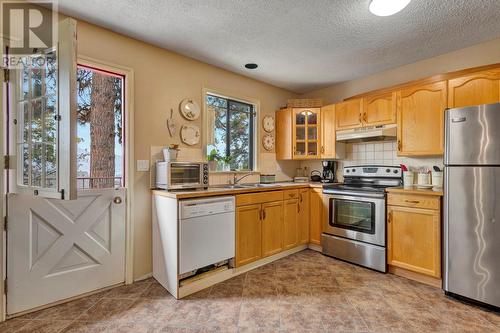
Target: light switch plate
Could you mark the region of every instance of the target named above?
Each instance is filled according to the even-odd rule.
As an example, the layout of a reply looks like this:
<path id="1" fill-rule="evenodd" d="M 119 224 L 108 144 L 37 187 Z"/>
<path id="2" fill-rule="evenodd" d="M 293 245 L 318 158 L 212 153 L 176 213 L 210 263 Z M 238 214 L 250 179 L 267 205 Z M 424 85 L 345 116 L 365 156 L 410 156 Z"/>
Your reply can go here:
<path id="1" fill-rule="evenodd" d="M 136 170 L 139 172 L 145 172 L 149 171 L 149 160 L 137 160 L 136 164 Z"/>

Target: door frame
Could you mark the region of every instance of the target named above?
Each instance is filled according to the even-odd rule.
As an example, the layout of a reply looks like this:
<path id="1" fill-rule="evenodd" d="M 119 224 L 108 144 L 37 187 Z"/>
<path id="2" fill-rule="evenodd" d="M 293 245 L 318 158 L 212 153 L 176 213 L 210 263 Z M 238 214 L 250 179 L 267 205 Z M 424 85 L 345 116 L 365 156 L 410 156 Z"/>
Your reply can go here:
<path id="1" fill-rule="evenodd" d="M 125 243 L 125 269 L 124 280 L 125 284 L 133 284 L 134 229 L 132 219 L 134 212 L 133 202 L 134 192 L 134 170 L 135 172 L 134 160 L 134 72 L 132 68 L 127 67 L 112 63 L 99 60 L 83 55 L 77 55 L 77 64 L 100 69 L 119 74 L 124 76 L 124 115 L 126 120 L 124 129 L 125 139 L 125 172 L 124 179 L 126 191 L 126 210 Z M 0 237 L 0 256 L 2 259 L 0 266 L 0 275 L 2 279 L 0 285 L 0 292 L 2 296 L 0 303 L 0 322 L 6 321 L 6 304 L 7 296 L 5 292 L 3 282 L 6 277 L 6 266 L 7 254 L 4 248 L 5 244 L 6 234 L 2 226 L 2 237 Z M 4 126 L 6 101 L 5 90 L 7 86 L 3 84 L 0 90 L 0 100 L 2 104 L 2 114 L 0 118 L 0 146 L 2 150 L 2 155 L 5 155 Z M 0 181 L 0 192 L 2 196 L 2 201 L 0 205 L 0 217 L 5 218 L 6 194 L 4 184 L 3 172 Z M 0 170 L 5 170 L 4 165 L 4 159 L 0 157 Z M 2 69 L 0 77 L 2 83 L 4 82 L 4 73 Z"/>
<path id="2" fill-rule="evenodd" d="M 77 55 L 77 65 L 81 65 L 103 70 L 122 75 L 124 78 L 124 87 L 123 91 L 125 124 L 124 131 L 125 141 L 125 168 L 124 182 L 126 190 L 126 210 L 125 247 L 125 284 L 133 283 L 134 228 L 132 221 L 134 210 L 133 204 L 134 190 L 134 170 L 135 172 L 134 158 L 134 72 L 132 68 L 100 60 L 84 55 Z"/>

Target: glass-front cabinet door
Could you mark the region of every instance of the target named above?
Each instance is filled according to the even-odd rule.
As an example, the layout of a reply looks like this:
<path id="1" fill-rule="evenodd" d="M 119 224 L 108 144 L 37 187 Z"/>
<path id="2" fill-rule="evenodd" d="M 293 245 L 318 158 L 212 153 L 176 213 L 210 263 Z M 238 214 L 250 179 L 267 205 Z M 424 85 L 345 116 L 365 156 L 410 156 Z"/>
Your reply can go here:
<path id="1" fill-rule="evenodd" d="M 318 158 L 320 154 L 320 108 L 293 108 L 293 159 L 299 159 Z"/>

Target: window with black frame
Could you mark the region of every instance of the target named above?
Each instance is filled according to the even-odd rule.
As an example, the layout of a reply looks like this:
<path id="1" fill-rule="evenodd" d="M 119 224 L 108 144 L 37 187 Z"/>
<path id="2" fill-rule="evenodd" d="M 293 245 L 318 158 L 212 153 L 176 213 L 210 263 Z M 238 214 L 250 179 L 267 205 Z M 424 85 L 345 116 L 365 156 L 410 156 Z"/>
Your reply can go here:
<path id="1" fill-rule="evenodd" d="M 211 94 L 207 94 L 206 97 L 208 128 L 207 147 L 207 154 L 209 162 L 213 163 L 211 167 L 212 171 L 247 170 L 254 170 L 254 131 L 255 105 Z"/>

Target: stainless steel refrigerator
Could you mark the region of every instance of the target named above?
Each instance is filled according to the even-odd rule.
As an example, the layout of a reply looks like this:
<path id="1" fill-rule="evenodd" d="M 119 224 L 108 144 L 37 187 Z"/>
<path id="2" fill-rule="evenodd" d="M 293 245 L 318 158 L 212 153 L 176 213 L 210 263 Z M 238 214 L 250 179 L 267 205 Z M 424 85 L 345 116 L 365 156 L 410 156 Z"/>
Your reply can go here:
<path id="1" fill-rule="evenodd" d="M 454 296 L 460 296 L 500 308 L 500 103 L 445 110 L 445 169 L 444 232 L 444 289 L 447 294 Z"/>

